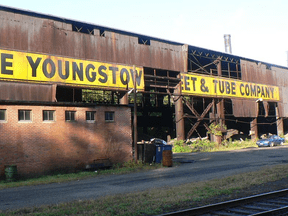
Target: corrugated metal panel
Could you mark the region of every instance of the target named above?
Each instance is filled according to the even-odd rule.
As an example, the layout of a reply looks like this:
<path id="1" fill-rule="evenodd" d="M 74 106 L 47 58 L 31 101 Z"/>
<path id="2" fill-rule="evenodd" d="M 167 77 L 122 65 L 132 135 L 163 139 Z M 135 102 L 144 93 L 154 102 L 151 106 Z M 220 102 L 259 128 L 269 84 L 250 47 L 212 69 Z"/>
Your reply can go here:
<path id="1" fill-rule="evenodd" d="M 288 89 L 288 70 L 286 70 L 282 68 L 275 67 L 271 67 L 271 70 L 266 68 L 266 65 L 261 64 L 257 64 L 254 62 L 247 61 L 245 60 L 241 60 L 241 66 L 242 80 L 245 81 L 263 84 L 273 85 L 279 87 L 280 95 L 280 102 L 277 104 L 281 104 L 279 107 L 279 113 L 280 117 L 287 117 L 288 115 L 288 93 L 287 95 Z M 249 109 L 249 107 L 247 107 L 243 106 L 243 109 Z M 244 110 L 243 112 L 249 112 Z M 241 109 L 240 112 L 242 112 Z"/>
<path id="2" fill-rule="evenodd" d="M 266 66 L 267 65 L 261 64 L 262 63 L 257 64 L 254 62 L 247 61 L 245 60 L 241 60 L 240 62 L 241 66 L 242 80 L 244 81 L 257 83 L 261 84 L 274 85 L 278 85 L 277 79 L 276 78 L 276 74 L 274 70 L 267 69 Z"/>
<path id="3" fill-rule="evenodd" d="M 185 71 L 186 66 L 183 62 L 183 57 L 188 53 L 182 50 L 182 45 L 174 45 L 162 42 L 154 41 L 150 40 L 150 45 L 138 44 L 138 39 L 139 38 L 106 31 L 104 37 L 97 34 L 86 34 L 72 31 L 72 26 L 61 22 L 16 14 L 10 12 L 0 11 L 0 29 L 1 33 L 0 42 L 0 47 L 4 48 L 22 50 L 32 52 L 37 52 L 55 55 L 65 56 L 74 58 L 89 59 L 108 62 L 125 64 L 178 71 Z M 19 41 L 19 34 L 21 36 Z"/>
<path id="4" fill-rule="evenodd" d="M 36 84 L 24 83 L 4 82 L 0 82 L 0 100 L 10 100 L 15 101 L 13 100 L 22 101 L 38 101 L 51 102 L 55 102 L 56 100 L 56 85 L 48 85 Z"/>
<path id="5" fill-rule="evenodd" d="M 278 103 L 279 107 L 279 117 L 287 117 L 288 115 L 288 93 L 287 95 L 288 89 L 288 70 L 286 70 L 282 68 L 273 67 L 271 68 L 274 72 L 274 76 L 275 78 L 280 91 L 280 103 Z"/>
<path id="6" fill-rule="evenodd" d="M 280 115 L 277 117 L 287 117 L 288 110 L 287 107 L 288 109 L 288 104 L 278 103 L 279 111 L 278 115 Z"/>
<path id="7" fill-rule="evenodd" d="M 257 117 L 258 113 L 258 103 L 257 103 L 253 100 L 254 101 L 250 100 L 232 99 L 231 98 L 233 105 L 233 113 L 235 117 Z"/>

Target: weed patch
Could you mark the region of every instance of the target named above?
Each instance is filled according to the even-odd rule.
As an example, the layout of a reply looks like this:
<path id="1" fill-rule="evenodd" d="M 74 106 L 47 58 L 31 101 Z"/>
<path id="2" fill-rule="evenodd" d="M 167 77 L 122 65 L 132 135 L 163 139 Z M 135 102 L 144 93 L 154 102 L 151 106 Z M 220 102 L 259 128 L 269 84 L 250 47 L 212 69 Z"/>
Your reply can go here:
<path id="1" fill-rule="evenodd" d="M 241 141 L 235 141 L 229 140 L 223 141 L 220 146 L 218 144 L 214 142 L 209 142 L 211 141 L 204 139 L 206 140 L 198 140 L 194 142 L 187 142 L 186 144 L 184 140 L 175 141 L 173 145 L 173 152 L 178 153 L 200 152 L 207 152 L 224 151 L 228 151 L 245 148 L 252 147 L 257 147 L 256 142 L 254 141 L 249 140 Z"/>

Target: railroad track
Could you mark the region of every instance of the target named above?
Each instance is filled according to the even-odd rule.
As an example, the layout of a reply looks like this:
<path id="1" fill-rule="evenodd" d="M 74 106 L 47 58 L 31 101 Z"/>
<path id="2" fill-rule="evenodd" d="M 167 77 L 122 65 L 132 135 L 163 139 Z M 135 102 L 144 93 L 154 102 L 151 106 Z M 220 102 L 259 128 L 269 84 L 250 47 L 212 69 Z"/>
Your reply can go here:
<path id="1" fill-rule="evenodd" d="M 194 208 L 163 214 L 160 216 L 165 216 L 172 215 L 176 216 L 183 215 L 191 215 L 214 216 L 219 215 L 223 216 L 240 215 L 270 215 L 288 215 L 288 189 L 281 190 L 262 194 L 261 194 L 233 200 L 205 206 Z"/>

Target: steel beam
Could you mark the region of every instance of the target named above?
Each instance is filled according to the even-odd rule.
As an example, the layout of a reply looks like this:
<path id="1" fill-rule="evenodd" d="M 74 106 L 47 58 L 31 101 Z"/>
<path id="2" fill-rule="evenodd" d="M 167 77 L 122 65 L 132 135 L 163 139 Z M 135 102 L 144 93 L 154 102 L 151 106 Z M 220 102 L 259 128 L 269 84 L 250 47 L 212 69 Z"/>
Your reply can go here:
<path id="1" fill-rule="evenodd" d="M 185 138 L 184 120 L 183 115 L 183 106 L 181 92 L 181 84 L 179 83 L 175 89 L 174 92 L 174 99 L 175 109 L 176 127 L 176 134 L 177 140 L 184 140 Z"/>
<path id="2" fill-rule="evenodd" d="M 276 107 L 275 105 L 276 122 L 277 129 L 277 133 L 280 137 L 280 135 L 284 135 L 284 129 L 283 118 L 279 117 L 280 116 L 279 113 L 279 108 L 278 103 Z"/>
<path id="3" fill-rule="evenodd" d="M 221 125 L 225 125 L 225 120 L 224 105 L 224 99 L 220 99 L 218 103 L 217 104 L 217 115 L 219 119 L 219 124 Z M 221 61 L 222 60 L 218 59 L 217 70 L 218 76 L 222 76 L 222 72 Z"/>
<path id="4" fill-rule="evenodd" d="M 258 137 L 258 129 L 257 122 L 257 118 L 253 118 L 251 122 L 250 123 L 250 130 L 251 138 L 252 140 L 256 140 Z"/>

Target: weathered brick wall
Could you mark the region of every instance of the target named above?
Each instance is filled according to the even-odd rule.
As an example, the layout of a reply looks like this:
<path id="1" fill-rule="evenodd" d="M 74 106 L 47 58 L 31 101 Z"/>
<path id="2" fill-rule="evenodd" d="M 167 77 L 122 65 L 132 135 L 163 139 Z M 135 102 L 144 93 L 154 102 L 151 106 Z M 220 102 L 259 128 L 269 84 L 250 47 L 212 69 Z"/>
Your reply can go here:
<path id="1" fill-rule="evenodd" d="M 5 174 L 5 165 L 9 165 L 16 164 L 19 176 L 36 175 L 58 171 L 73 171 L 84 168 L 86 164 L 90 163 L 94 160 L 100 158 L 110 158 L 113 163 L 118 162 L 132 160 L 132 147 L 131 114 L 130 108 L 123 106 L 107 106 L 85 107 L 36 106 L 18 105 L 0 105 L 0 109 L 6 110 L 6 122 L 0 122 L 0 178 L 3 178 Z M 32 120 L 27 122 L 22 122 L 18 121 L 18 109 L 32 110 Z M 49 122 L 43 121 L 43 110 L 55 110 L 55 121 Z M 70 122 L 65 121 L 65 110 L 72 111 L 76 111 L 76 121 Z M 115 122 L 105 122 L 105 111 L 115 111 Z M 86 121 L 86 111 L 96 111 L 95 122 L 91 123 Z"/>

